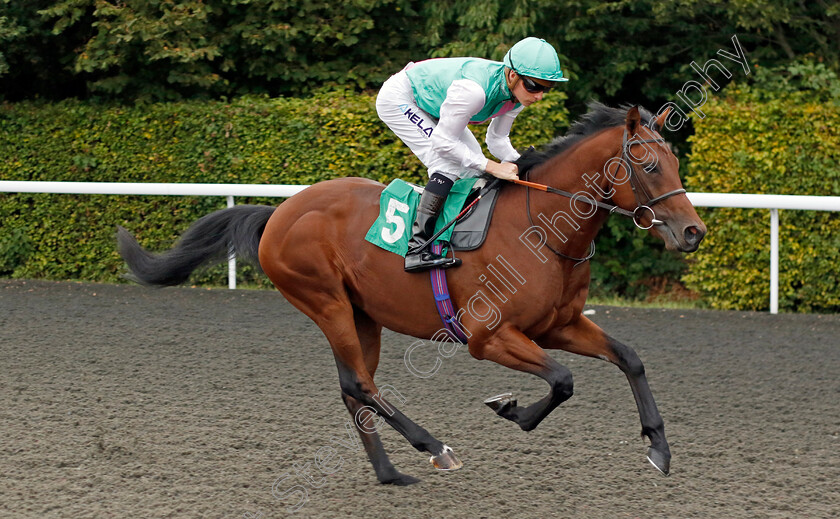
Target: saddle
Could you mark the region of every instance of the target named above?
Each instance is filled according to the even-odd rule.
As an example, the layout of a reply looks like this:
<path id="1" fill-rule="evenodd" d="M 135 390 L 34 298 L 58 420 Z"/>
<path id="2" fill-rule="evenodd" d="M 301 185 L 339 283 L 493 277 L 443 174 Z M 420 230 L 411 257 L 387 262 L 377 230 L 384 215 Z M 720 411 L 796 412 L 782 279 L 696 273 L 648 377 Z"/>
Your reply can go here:
<path id="1" fill-rule="evenodd" d="M 482 195 L 481 200 L 456 222 L 454 229 L 448 242 L 455 251 L 469 251 L 477 249 L 484 243 L 491 220 L 501 183 L 497 183 Z M 462 208 L 470 205 L 493 178 L 487 175 L 478 178 L 464 201 Z M 423 187 L 410 183 L 417 193 L 422 195 Z"/>
<path id="2" fill-rule="evenodd" d="M 481 199 L 470 208 L 468 212 L 459 218 L 456 223 L 440 236 L 436 242 L 445 246 L 450 246 L 456 251 L 468 251 L 477 249 L 485 242 L 498 194 L 500 182 L 481 193 L 493 178 L 488 176 L 483 176 L 478 178 L 459 179 L 451 190 L 442 213 L 439 217 L 436 230 L 440 229 L 458 215 L 482 193 Z M 424 188 L 398 179 L 391 182 L 380 197 L 380 214 L 367 233 L 366 240 L 386 250 L 405 256 L 407 249 L 407 244 L 417 205 Z"/>

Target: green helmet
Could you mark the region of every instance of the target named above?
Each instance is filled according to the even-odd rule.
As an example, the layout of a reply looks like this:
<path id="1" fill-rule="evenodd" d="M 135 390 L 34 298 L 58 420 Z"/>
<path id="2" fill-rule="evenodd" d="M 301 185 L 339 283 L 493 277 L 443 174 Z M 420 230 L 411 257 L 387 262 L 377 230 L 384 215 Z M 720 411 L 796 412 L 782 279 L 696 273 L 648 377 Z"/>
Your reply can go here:
<path id="1" fill-rule="evenodd" d="M 510 48 L 504 58 L 504 64 L 521 75 L 549 81 L 568 81 L 568 77 L 564 79 L 557 53 L 553 47 L 543 39 L 529 37 L 520 41 Z"/>

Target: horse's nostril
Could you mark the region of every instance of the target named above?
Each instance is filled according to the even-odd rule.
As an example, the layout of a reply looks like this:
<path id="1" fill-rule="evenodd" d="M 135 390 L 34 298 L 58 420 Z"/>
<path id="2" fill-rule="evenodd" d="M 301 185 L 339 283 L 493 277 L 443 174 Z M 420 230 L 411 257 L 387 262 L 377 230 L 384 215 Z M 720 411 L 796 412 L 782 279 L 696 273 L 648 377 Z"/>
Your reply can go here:
<path id="1" fill-rule="evenodd" d="M 703 238 L 703 234 L 701 230 L 695 226 L 690 226 L 685 229 L 684 234 L 685 239 L 687 243 L 693 245 L 699 242 Z"/>

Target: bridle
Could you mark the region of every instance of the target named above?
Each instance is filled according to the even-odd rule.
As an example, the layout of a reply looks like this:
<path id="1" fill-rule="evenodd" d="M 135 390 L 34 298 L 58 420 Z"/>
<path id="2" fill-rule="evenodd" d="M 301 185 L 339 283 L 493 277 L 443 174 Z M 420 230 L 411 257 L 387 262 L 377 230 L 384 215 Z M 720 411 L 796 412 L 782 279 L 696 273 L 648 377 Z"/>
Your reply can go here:
<path id="1" fill-rule="evenodd" d="M 637 206 L 630 215 L 635 225 L 640 229 L 645 230 L 649 229 L 655 225 L 664 225 L 663 221 L 656 219 L 652 206 L 673 196 L 686 193 L 686 190 L 682 188 L 668 192 L 657 197 L 652 197 L 646 186 L 641 182 L 632 165 L 635 162 L 631 160 L 629 150 L 631 146 L 635 144 L 652 143 L 666 143 L 662 137 L 651 139 L 638 139 L 628 140 L 628 132 L 625 127 L 623 135 L 622 150 L 622 158 L 625 164 L 629 165 L 630 184 L 636 200 Z M 643 215 L 645 210 L 650 212 L 651 218 L 651 223 L 646 227 L 640 223 L 640 211 Z M 640 193 L 646 197 L 644 201 L 640 198 Z"/>
<path id="2" fill-rule="evenodd" d="M 661 137 L 650 139 L 635 139 L 629 140 L 627 128 L 623 132 L 621 160 L 628 169 L 629 181 L 637 206 L 632 212 L 614 205 L 592 199 L 551 187 L 526 181 L 513 182 L 526 185 L 526 206 L 529 223 L 533 228 L 535 225 L 531 216 L 530 203 L 530 189 L 535 188 L 572 199 L 572 203 L 580 201 L 601 209 L 607 210 L 610 214 L 615 213 L 631 218 L 633 222 L 639 229 L 647 230 L 656 225 L 665 225 L 663 221 L 657 219 L 652 207 L 660 202 L 677 195 L 686 193 L 685 189 L 680 188 L 663 194 L 653 198 L 648 189 L 640 180 L 635 171 L 634 163 L 629 152 L 630 147 L 636 144 L 659 143 L 664 143 L 665 139 Z M 546 242 L 545 245 L 556 255 L 576 262 L 575 267 L 591 259 L 595 253 L 595 244 L 592 240 L 587 256 L 580 258 L 573 257 L 557 251 Z M 651 223 L 645 227 L 641 223 L 641 219 L 646 211 L 650 213 Z M 527 179 L 528 172 L 525 175 Z"/>

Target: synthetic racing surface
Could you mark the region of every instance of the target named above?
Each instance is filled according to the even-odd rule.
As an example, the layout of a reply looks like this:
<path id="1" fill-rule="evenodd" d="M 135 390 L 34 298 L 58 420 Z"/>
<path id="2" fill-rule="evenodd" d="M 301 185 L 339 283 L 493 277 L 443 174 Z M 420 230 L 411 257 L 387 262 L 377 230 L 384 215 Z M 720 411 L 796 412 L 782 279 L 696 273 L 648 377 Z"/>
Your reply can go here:
<path id="1" fill-rule="evenodd" d="M 416 339 L 385 331 L 377 384 L 393 386 L 405 402 L 389 397 L 404 413 L 452 448 L 465 464 L 461 470 L 441 474 L 388 425 L 379 429 L 395 467 L 423 481 L 407 488 L 379 485 L 355 433 L 347 435 L 350 417 L 340 398 L 337 373 L 328 343 L 316 326 L 275 292 L 178 288 L 157 290 L 131 286 L 0 280 L 0 517 L 320 517 L 434 518 L 637 517 L 835 517 L 840 503 L 840 316 L 595 307 L 594 322 L 639 353 L 665 424 L 673 455 L 671 477 L 664 477 L 647 462 L 636 407 L 627 381 L 617 368 L 602 361 L 554 351 L 551 355 L 574 372 L 575 394 L 530 434 L 496 415 L 481 402 L 493 395 L 511 390 L 524 405 L 545 396 L 548 386 L 538 378 L 472 359 L 464 348 L 444 359 L 430 342 L 414 350 L 411 361 L 422 371 L 440 367 L 428 378 L 415 377 L 406 367 L 403 355 Z"/>

